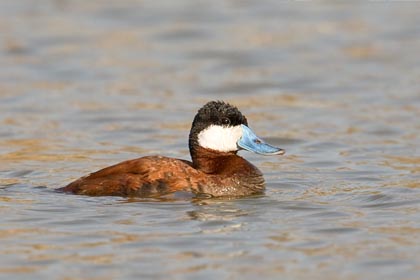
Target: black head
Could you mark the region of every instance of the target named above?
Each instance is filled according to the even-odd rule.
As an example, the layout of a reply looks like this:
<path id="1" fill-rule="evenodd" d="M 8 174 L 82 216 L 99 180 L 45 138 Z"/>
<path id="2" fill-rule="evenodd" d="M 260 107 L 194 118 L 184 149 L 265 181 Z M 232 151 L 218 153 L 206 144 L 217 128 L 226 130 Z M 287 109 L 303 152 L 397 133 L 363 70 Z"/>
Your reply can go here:
<path id="1" fill-rule="evenodd" d="M 199 133 L 207 128 L 212 125 L 216 126 L 229 127 L 233 127 L 241 125 L 248 125 L 246 117 L 242 115 L 242 114 L 236 107 L 222 101 L 211 101 L 206 104 L 201 108 L 198 111 L 193 121 L 189 137 L 189 148 L 192 157 L 194 153 L 194 147 L 198 147 L 198 137 Z"/>

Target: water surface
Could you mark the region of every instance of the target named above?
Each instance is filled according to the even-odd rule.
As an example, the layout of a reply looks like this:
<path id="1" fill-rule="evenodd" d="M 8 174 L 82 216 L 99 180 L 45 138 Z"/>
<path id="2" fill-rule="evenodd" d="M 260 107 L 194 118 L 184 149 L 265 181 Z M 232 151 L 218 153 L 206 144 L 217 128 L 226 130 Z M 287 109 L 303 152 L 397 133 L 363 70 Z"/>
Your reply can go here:
<path id="1" fill-rule="evenodd" d="M 0 230 L 0 278 L 9 279 L 217 279 L 385 279 L 418 279 L 420 272 L 420 155 L 419 151 L 420 111 L 420 20 L 417 2 L 392 3 L 364 2 L 341 4 L 329 1 L 316 5 L 309 3 L 281 3 L 277 1 L 173 1 L 169 4 L 152 1 L 27 1 L 0 1 Z M 267 181 L 266 195 L 233 200 L 177 198 L 173 200 L 148 200 L 106 197 L 96 198 L 61 194 L 53 190 L 85 174 L 117 162 L 150 154 L 188 158 L 187 137 L 194 113 L 206 101 L 224 99 L 238 106 L 247 117 L 253 130 L 270 142 L 286 149 L 287 155 L 280 157 L 263 157 L 245 152 L 241 154 L 261 169 Z"/>

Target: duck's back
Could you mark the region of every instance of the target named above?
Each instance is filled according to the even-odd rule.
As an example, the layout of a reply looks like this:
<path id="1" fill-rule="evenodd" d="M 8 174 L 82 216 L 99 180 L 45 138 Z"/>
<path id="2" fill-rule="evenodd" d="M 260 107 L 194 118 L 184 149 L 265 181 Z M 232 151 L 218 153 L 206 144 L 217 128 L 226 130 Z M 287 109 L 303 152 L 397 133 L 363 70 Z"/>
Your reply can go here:
<path id="1" fill-rule="evenodd" d="M 137 196 L 146 197 L 162 195 L 178 191 L 189 189 L 190 181 L 187 179 L 192 175 L 197 178 L 199 172 L 192 167 L 190 162 L 183 160 L 158 156 L 150 156 L 122 162 L 118 164 L 105 168 L 79 179 L 60 189 L 60 191 L 86 195 L 99 196 Z"/>

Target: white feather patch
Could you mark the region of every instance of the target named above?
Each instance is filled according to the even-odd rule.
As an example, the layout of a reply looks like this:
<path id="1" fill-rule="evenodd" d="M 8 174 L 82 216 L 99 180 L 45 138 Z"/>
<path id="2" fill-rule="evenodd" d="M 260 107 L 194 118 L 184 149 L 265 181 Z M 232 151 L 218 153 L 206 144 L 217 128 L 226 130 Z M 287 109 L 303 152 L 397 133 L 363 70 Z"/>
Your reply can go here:
<path id="1" fill-rule="evenodd" d="M 218 151 L 225 152 L 237 151 L 238 149 L 237 143 L 242 136 L 242 128 L 240 125 L 227 127 L 216 125 L 211 125 L 202 131 L 198 135 L 198 142 L 201 147 L 211 149 Z"/>

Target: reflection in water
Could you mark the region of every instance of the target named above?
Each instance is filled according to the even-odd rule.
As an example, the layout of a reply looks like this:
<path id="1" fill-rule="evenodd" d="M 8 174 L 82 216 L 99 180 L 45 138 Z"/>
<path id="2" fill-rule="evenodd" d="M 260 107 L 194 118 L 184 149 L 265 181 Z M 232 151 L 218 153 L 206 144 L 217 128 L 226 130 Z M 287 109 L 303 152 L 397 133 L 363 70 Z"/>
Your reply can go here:
<path id="1" fill-rule="evenodd" d="M 331 279 L 417 279 L 419 274 L 420 239 L 419 136 L 418 54 L 420 25 L 416 3 L 373 5 L 362 2 L 349 4 L 328 2 L 321 5 L 282 3 L 274 1 L 218 1 L 206 4 L 183 0 L 162 2 L 108 1 L 41 1 L 0 1 L 0 63 L 0 204 L 0 279 L 50 279 L 239 278 Z M 157 199 L 105 197 L 99 198 L 67 195 L 53 191 L 88 172 L 128 159 L 154 154 L 189 159 L 187 139 L 192 118 L 198 107 L 211 99 L 224 99 L 236 105 L 247 115 L 250 126 L 274 144 L 284 147 L 289 154 L 281 158 L 267 158 L 245 153 L 240 153 L 265 173 L 267 190 L 264 196 L 220 200 L 180 193 Z"/>

